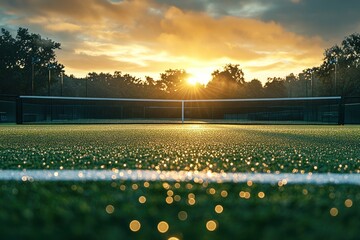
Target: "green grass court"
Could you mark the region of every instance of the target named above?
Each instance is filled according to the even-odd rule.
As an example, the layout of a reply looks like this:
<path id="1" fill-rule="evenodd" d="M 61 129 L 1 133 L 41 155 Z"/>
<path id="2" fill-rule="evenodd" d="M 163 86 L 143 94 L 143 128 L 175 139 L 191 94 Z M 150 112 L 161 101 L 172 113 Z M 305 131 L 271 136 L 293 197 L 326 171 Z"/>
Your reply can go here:
<path id="1" fill-rule="evenodd" d="M 360 186 L 343 184 L 316 185 L 312 184 L 282 184 L 234 183 L 156 182 L 115 180 L 78 182 L 0 181 L 0 200 L 2 208 L 0 212 L 0 231 L 2 239 L 36 239 L 43 238 L 62 239 L 66 238 L 113 239 L 322 239 L 358 239 L 360 234 Z M 127 125 L 0 125 L 0 170 L 47 169 L 60 170 L 95 169 L 127 169 L 191 171 L 274 173 L 360 173 L 360 126 L 290 126 L 190 125 L 155 124 L 151 125 L 134 124 Z"/>

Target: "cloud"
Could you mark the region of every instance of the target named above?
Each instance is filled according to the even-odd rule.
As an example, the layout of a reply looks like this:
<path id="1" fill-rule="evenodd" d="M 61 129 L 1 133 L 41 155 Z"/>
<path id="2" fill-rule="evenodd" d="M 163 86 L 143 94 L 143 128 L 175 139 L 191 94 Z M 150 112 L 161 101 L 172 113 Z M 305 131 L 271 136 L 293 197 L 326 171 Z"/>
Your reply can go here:
<path id="1" fill-rule="evenodd" d="M 49 19 L 44 17 L 40 17 L 36 16 L 28 19 L 28 22 L 32 24 L 41 25 L 46 29 L 53 32 L 73 32 L 80 31 L 82 27 L 81 26 L 81 25 L 65 22 L 61 19 Z"/>
<path id="2" fill-rule="evenodd" d="M 107 1 L 97 0 L 88 0 L 84 1 L 74 0 L 75 1 L 69 0 L 56 1 L 54 0 L 5 0 L 1 2 L 2 6 L 7 8 L 9 12 L 14 13 L 18 13 L 25 12 L 31 15 L 38 15 L 51 18 L 62 15 L 61 16 L 85 22 L 92 22 L 101 21 L 104 17 L 103 13 L 106 12 L 106 16 L 112 17 L 117 15 L 121 15 L 124 19 L 130 19 L 131 15 L 126 11 L 126 7 L 130 3 L 127 1 L 119 3 L 111 3 Z"/>
<path id="3" fill-rule="evenodd" d="M 222 1 L 214 0 L 205 0 L 197 1 L 185 0 L 181 1 L 171 0 L 157 0 L 158 2 L 171 5 L 187 11 L 201 11 L 213 16 L 218 17 L 229 16 L 253 18 L 265 21 L 273 21 L 281 25 L 287 30 L 298 34 L 310 36 L 319 36 L 325 40 L 333 43 L 354 32 L 360 32 L 360 16 L 357 11 L 360 7 L 360 1 L 356 0 L 348 0 L 344 1 L 332 0 L 279 0 L 275 1 L 263 0 L 226 0 Z"/>
<path id="4" fill-rule="evenodd" d="M 222 7 L 217 8 L 219 1 L 181 1 L 130 0 L 118 1 L 92 0 L 65 0 L 61 1 L 49 0 L 1 0 L 0 6 L 17 18 L 8 23 L 39 30 L 43 36 L 50 37 L 62 44 L 63 50 L 58 53 L 59 59 L 66 67 L 67 72 L 72 73 L 84 74 L 94 71 L 107 71 L 111 72 L 118 70 L 125 72 L 149 75 L 153 72 L 153 76 L 170 68 L 199 69 L 216 69 L 228 63 L 239 63 L 249 78 L 261 76 L 266 72 L 287 73 L 318 65 L 320 62 L 325 44 L 320 37 L 303 36 L 289 31 L 276 21 L 267 21 L 248 17 L 251 15 L 262 15 L 274 7 L 270 4 L 260 5 L 263 0 L 251 1 L 237 1 L 233 0 L 221 1 Z M 304 0 L 295 4 L 291 0 L 287 0 L 290 5 L 302 5 Z M 234 10 L 231 14 L 221 15 L 231 11 L 230 6 Z M 249 16 L 235 16 L 245 14 Z"/>
<path id="5" fill-rule="evenodd" d="M 103 55 L 93 56 L 81 53 L 68 55 L 69 54 L 62 54 L 62 53 L 58 55 L 60 56 L 63 61 L 68 63 L 69 69 L 70 67 L 73 71 L 86 73 L 95 71 L 103 71 L 107 72 L 109 71 L 111 72 L 119 68 L 120 62 L 112 59 L 108 56 L 107 55 Z"/>
<path id="6" fill-rule="evenodd" d="M 246 65 L 261 65 L 271 61 L 280 61 L 287 62 L 288 69 L 293 69 L 295 65 L 303 67 L 307 64 L 316 64 L 322 56 L 323 47 L 323 43 L 320 38 L 307 38 L 287 31 L 280 25 L 274 22 L 265 22 L 257 20 L 245 18 L 229 17 L 215 18 L 203 13 L 185 12 L 173 7 L 167 11 L 162 22 L 162 33 L 158 40 L 171 52 L 178 55 L 190 56 L 192 58 L 210 62 L 219 59 L 224 58 L 242 63 Z"/>
<path id="7" fill-rule="evenodd" d="M 360 16 L 357 11 L 360 7 L 360 1 L 356 0 L 339 1 L 337 0 L 290 0 L 282 0 L 275 7 L 270 8 L 259 16 L 259 19 L 266 21 L 274 21 L 282 25 L 289 31 L 295 32 L 298 34 L 309 36 L 319 36 L 331 44 L 341 40 L 348 35 L 355 32 L 360 31 Z"/>

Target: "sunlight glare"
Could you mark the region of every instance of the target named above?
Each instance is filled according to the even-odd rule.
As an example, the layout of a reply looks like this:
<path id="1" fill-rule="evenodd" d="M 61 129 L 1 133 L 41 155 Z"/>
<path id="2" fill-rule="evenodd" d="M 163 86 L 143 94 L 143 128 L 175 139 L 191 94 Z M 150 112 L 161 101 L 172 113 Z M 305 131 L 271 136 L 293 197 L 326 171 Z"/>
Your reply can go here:
<path id="1" fill-rule="evenodd" d="M 193 71 L 195 72 L 191 72 L 189 77 L 187 81 L 189 85 L 190 85 L 194 86 L 198 84 L 202 85 L 206 85 L 210 80 L 211 78 L 211 74 L 209 72 L 205 71 Z"/>

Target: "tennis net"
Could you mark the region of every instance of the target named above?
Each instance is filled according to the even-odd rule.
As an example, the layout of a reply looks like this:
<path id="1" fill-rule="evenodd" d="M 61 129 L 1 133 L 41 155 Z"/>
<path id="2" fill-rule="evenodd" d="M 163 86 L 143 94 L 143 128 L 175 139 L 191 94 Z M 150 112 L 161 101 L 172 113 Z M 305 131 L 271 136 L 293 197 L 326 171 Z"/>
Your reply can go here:
<path id="1" fill-rule="evenodd" d="M 296 98 L 269 98 L 247 99 L 213 99 L 191 100 L 147 99 L 115 98 L 92 98 L 70 97 L 24 96 L 17 97 L 16 109 L 17 108 L 16 120 L 18 124 L 27 123 L 177 123 L 221 123 L 268 124 L 343 124 L 343 119 L 342 102 L 341 97 L 318 97 Z"/>

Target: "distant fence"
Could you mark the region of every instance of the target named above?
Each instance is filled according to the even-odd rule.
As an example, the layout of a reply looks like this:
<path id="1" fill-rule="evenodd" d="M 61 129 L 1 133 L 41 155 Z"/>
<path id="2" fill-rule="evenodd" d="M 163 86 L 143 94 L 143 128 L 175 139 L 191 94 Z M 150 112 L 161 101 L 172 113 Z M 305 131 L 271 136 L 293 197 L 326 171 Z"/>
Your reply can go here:
<path id="1" fill-rule="evenodd" d="M 16 100 L 17 96 L 9 95 L 0 95 L 0 123 L 15 123 L 16 121 Z"/>
<path id="2" fill-rule="evenodd" d="M 345 97 L 344 99 L 343 97 L 342 103 L 344 107 L 344 123 L 347 124 L 360 124 L 360 97 Z"/>

